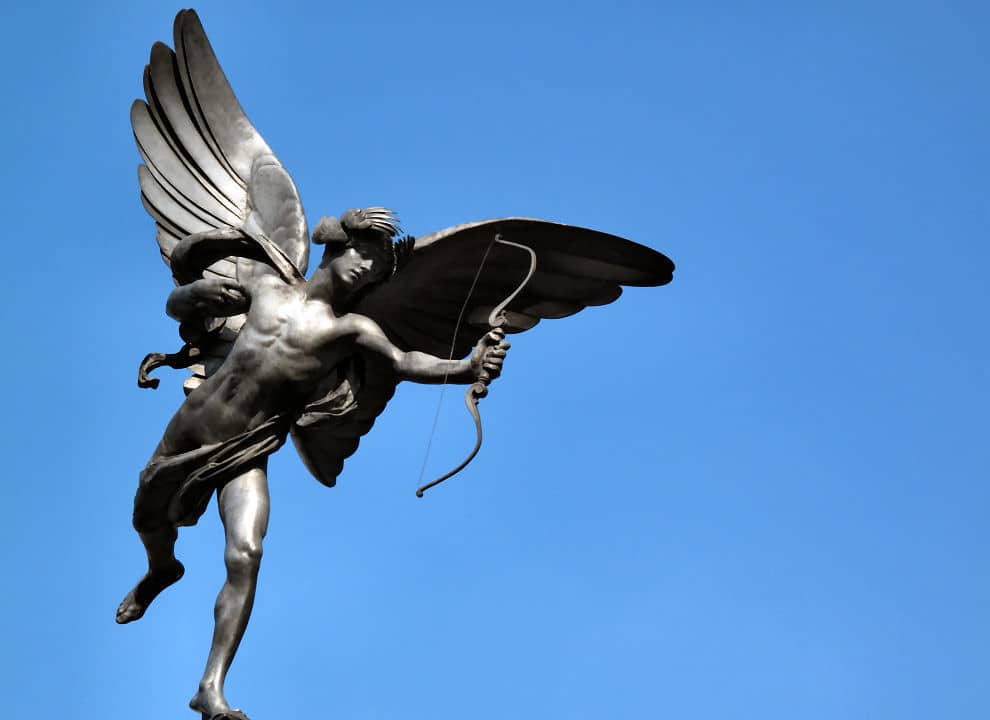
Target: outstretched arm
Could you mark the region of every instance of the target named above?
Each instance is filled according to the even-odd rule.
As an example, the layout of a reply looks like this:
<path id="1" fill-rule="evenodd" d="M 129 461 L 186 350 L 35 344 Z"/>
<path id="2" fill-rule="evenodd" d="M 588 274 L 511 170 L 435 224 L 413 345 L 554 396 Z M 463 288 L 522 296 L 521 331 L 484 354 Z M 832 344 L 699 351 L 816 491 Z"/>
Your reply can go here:
<path id="1" fill-rule="evenodd" d="M 504 331 L 497 329 L 486 333 L 478 342 L 471 356 L 462 360 L 448 360 L 417 351 L 403 352 L 392 343 L 376 323 L 362 316 L 353 316 L 356 332 L 356 344 L 363 349 L 382 355 L 390 359 L 397 374 L 401 379 L 420 383 L 435 384 L 447 381 L 458 384 L 469 384 L 478 380 L 483 371 L 492 380 L 499 376 L 506 353 L 510 346 L 504 339 Z"/>

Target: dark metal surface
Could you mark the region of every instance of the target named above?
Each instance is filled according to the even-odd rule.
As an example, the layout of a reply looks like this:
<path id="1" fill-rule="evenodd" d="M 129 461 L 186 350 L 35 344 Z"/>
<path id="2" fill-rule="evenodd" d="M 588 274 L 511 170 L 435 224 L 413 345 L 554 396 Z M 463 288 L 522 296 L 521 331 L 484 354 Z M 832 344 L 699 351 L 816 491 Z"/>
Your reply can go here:
<path id="1" fill-rule="evenodd" d="M 138 172 L 141 200 L 156 224 L 157 246 L 176 283 L 166 305 L 184 343 L 178 352 L 149 354 L 139 368 L 139 386 L 153 388 L 160 382 L 148 374 L 158 367 L 188 368 L 187 399 L 177 411 L 140 478 L 132 520 L 147 553 L 148 570 L 117 608 L 121 625 L 142 618 L 158 594 L 182 577 L 183 567 L 173 554 L 179 526 L 195 524 L 211 497 L 216 495 L 225 532 L 226 580 L 216 601 L 214 635 L 204 674 L 189 706 L 208 720 L 246 717 L 227 704 L 223 683 L 251 614 L 269 511 L 267 459 L 290 435 L 307 468 L 321 482 L 331 487 L 363 435 L 369 431 L 401 381 L 469 384 L 465 400 L 476 424 L 477 446 L 459 467 L 416 491 L 418 495 L 465 467 L 481 448 L 482 430 L 477 404 L 501 371 L 508 347 L 503 334 L 527 331 L 543 319 L 564 317 L 618 299 L 624 285 L 655 286 L 670 282 L 674 263 L 657 251 L 602 232 L 528 218 L 502 218 L 456 226 L 415 239 L 401 236 L 396 216 L 384 208 L 353 209 L 319 222 L 312 239 L 325 247 L 320 264 L 307 278 L 311 242 L 298 192 L 290 176 L 246 116 L 217 61 L 195 11 L 183 10 L 175 17 L 174 49 L 156 42 L 144 74 L 145 99 L 134 102 L 130 117 L 142 163 Z"/>

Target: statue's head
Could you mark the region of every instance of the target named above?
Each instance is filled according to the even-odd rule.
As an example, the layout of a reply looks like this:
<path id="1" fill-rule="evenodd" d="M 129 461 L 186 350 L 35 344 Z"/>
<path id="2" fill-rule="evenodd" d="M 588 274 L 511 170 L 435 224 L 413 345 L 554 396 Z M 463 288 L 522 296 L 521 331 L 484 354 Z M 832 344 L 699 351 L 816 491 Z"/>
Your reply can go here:
<path id="1" fill-rule="evenodd" d="M 319 267 L 326 267 L 331 271 L 335 288 L 345 289 L 351 296 L 391 277 L 408 257 L 414 240 L 407 237 L 395 241 L 402 231 L 398 219 L 393 212 L 379 206 L 362 209 L 349 209 L 340 218 L 322 217 L 313 231 L 312 242 L 325 245 L 324 255 Z"/>

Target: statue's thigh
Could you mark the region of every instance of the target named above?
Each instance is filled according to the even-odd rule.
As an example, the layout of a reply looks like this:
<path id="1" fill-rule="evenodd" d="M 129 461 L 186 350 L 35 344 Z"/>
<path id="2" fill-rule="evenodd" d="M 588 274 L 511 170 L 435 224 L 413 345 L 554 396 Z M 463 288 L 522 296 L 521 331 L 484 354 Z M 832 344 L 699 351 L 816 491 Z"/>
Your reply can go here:
<path id="1" fill-rule="evenodd" d="M 218 492 L 218 507 L 228 541 L 257 542 L 266 535 L 269 516 L 270 502 L 266 467 L 265 463 L 230 480 Z"/>

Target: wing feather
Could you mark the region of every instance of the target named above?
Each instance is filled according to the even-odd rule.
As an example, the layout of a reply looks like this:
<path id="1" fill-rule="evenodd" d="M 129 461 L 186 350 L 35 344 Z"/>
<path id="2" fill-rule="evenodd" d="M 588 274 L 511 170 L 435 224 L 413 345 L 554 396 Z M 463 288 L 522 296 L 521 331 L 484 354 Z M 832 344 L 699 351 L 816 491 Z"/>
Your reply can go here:
<path id="1" fill-rule="evenodd" d="M 236 279 L 238 266 L 237 261 L 226 258 L 218 260 L 210 265 L 207 269 L 215 273 L 223 275 L 226 279 Z"/>
<path id="2" fill-rule="evenodd" d="M 167 265 L 170 265 L 170 259 L 173 250 L 180 240 L 180 237 L 174 234 L 160 225 L 157 230 L 157 239 L 162 256 Z"/>
<path id="3" fill-rule="evenodd" d="M 549 319 L 559 319 L 573 315 L 582 310 L 585 306 L 579 304 L 567 303 L 545 300 L 541 300 L 527 295 L 522 298 L 520 303 L 523 307 L 523 312 L 527 315 Z"/>
<path id="4" fill-rule="evenodd" d="M 226 279 L 233 279 L 233 277 L 230 273 L 216 269 L 212 266 L 211 266 L 203 270 L 203 276 L 207 278 Z"/>
<path id="5" fill-rule="evenodd" d="M 193 10 L 181 10 L 176 17 L 175 30 L 175 49 L 180 78 L 190 102 L 193 117 L 197 119 L 204 138 L 217 157 L 240 179 L 244 186 L 248 186 L 254 159 L 260 155 L 271 154 L 271 150 L 249 121 L 218 62 L 200 21 Z"/>
<path id="6" fill-rule="evenodd" d="M 215 227 L 194 215 L 179 201 L 174 198 L 155 178 L 145 165 L 140 165 L 138 169 L 140 186 L 143 194 L 160 215 L 155 217 L 157 221 L 162 215 L 167 223 L 180 231 L 182 235 L 188 235 L 209 230 Z"/>
<path id="7" fill-rule="evenodd" d="M 537 269 L 526 289 L 526 297 L 519 300 L 539 298 L 580 304 L 584 306 L 608 304 L 616 299 L 621 291 L 617 285 L 594 278 L 570 276 L 542 269 L 538 263 Z"/>
<path id="8" fill-rule="evenodd" d="M 188 103 L 178 84 L 175 53 L 160 41 L 153 46 L 149 70 L 146 74 L 145 90 L 152 113 L 159 125 L 168 129 L 168 135 L 202 185 L 216 196 L 217 200 L 233 212 L 241 214 L 247 191 L 228 170 L 224 167 L 210 148 L 190 114 Z"/>
<path id="9" fill-rule="evenodd" d="M 238 226 L 244 219 L 229 209 L 212 195 L 200 178 L 194 176 L 188 165 L 182 160 L 153 119 L 147 104 L 136 99 L 132 106 L 131 119 L 139 152 L 148 168 L 163 185 L 170 186 L 174 193 L 181 197 L 188 210 L 199 216 L 206 222 L 221 226 Z"/>

